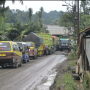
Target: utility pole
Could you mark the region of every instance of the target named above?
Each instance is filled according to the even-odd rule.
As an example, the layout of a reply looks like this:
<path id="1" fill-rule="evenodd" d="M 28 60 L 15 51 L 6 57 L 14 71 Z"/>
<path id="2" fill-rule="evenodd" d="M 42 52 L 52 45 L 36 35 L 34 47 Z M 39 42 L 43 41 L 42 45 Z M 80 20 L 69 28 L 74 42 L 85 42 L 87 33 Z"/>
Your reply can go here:
<path id="1" fill-rule="evenodd" d="M 77 17 L 77 45 L 79 45 L 79 0 L 75 0 L 76 4 Z"/>
<path id="2" fill-rule="evenodd" d="M 78 40 L 77 44 L 79 45 L 79 0 L 77 2 L 78 9 L 77 7 L 78 11 L 77 23 L 77 36 Z"/>
<path id="3" fill-rule="evenodd" d="M 76 7 L 77 17 L 77 45 L 79 45 L 79 0 L 75 0 Z"/>
<path id="4" fill-rule="evenodd" d="M 79 0 L 75 0 L 76 6 L 77 18 L 77 46 L 79 46 L 79 37 L 80 39 L 79 34 Z M 79 60 L 79 56 L 78 54 L 78 58 Z"/>

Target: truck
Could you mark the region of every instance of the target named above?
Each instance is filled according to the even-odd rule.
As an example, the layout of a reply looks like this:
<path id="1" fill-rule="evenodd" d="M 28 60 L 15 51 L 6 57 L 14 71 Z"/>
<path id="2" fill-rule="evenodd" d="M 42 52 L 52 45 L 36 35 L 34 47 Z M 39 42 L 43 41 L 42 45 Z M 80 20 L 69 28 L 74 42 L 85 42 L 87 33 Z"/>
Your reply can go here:
<path id="1" fill-rule="evenodd" d="M 66 50 L 71 51 L 71 44 L 69 39 L 60 39 L 59 46 L 59 50 L 62 51 L 65 49 L 68 49 Z"/>
<path id="2" fill-rule="evenodd" d="M 36 34 L 32 32 L 30 33 L 24 38 L 23 39 L 24 42 L 31 42 L 35 43 L 34 49 L 35 47 L 37 50 L 37 54 L 38 56 L 42 56 L 44 52 L 44 50 L 43 39 L 39 36 Z"/>
<path id="3" fill-rule="evenodd" d="M 42 38 L 43 38 L 44 49 L 44 53 L 45 55 L 49 55 L 55 52 L 56 48 L 54 41 L 54 39 L 53 39 L 51 34 L 49 33 L 35 33 Z"/>

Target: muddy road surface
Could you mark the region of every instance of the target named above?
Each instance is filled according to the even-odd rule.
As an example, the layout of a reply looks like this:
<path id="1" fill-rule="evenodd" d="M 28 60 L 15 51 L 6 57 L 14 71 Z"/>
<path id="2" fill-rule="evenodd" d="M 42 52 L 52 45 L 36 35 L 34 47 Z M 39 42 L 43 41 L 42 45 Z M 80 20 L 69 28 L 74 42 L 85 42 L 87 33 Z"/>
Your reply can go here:
<path id="1" fill-rule="evenodd" d="M 21 67 L 16 68 L 16 69 L 11 67 L 3 68 L 0 67 L 0 90 L 35 90 L 35 88 L 41 81 L 47 74 L 48 76 L 48 71 L 49 73 L 52 69 L 53 68 L 58 64 L 64 61 L 65 60 L 66 60 L 65 52 L 60 52 L 58 51 L 54 53 L 54 54 L 46 56 L 45 55 L 41 57 L 37 57 L 39 58 L 35 60 L 29 60 L 31 61 L 27 63 L 22 65 Z"/>

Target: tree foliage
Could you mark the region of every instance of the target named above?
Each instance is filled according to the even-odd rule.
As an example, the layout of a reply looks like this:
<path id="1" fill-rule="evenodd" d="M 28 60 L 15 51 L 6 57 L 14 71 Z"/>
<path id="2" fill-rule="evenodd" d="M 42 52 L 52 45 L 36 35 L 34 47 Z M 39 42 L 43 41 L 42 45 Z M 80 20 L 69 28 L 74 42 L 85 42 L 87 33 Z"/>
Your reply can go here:
<path id="1" fill-rule="evenodd" d="M 33 11 L 32 8 L 29 8 L 29 17 L 31 23 L 31 19 Z"/>

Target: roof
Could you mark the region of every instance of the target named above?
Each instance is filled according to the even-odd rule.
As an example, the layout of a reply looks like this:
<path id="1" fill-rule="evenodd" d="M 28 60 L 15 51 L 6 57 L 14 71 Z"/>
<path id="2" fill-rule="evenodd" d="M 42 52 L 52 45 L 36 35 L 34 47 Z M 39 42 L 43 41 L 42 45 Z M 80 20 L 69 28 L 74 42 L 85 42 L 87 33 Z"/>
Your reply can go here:
<path id="1" fill-rule="evenodd" d="M 90 27 L 88 27 L 86 28 L 79 33 L 81 33 L 86 32 L 90 30 Z"/>
<path id="2" fill-rule="evenodd" d="M 44 25 L 46 26 L 48 31 L 49 31 L 51 35 L 68 35 L 69 32 L 67 28 L 65 27 L 61 27 L 57 25 Z"/>
<path id="3" fill-rule="evenodd" d="M 84 30 L 79 33 L 80 34 L 85 33 L 86 37 L 88 35 L 90 35 L 90 26 L 84 29 Z"/>
<path id="4" fill-rule="evenodd" d="M 25 42 L 15 42 L 18 43 L 27 44 Z"/>
<path id="5" fill-rule="evenodd" d="M 18 45 L 16 42 L 10 41 L 0 41 L 0 43 L 5 42 L 14 43 L 12 44 L 17 44 Z"/>

